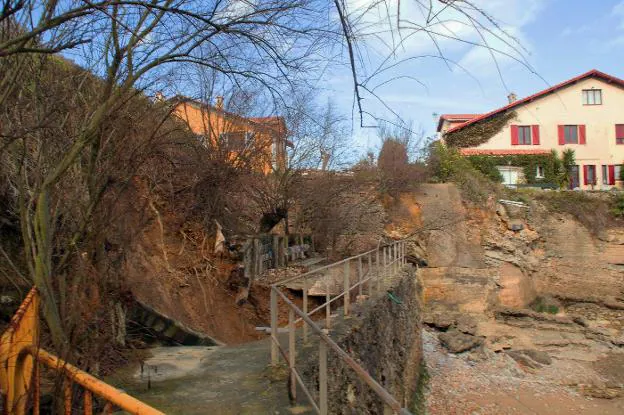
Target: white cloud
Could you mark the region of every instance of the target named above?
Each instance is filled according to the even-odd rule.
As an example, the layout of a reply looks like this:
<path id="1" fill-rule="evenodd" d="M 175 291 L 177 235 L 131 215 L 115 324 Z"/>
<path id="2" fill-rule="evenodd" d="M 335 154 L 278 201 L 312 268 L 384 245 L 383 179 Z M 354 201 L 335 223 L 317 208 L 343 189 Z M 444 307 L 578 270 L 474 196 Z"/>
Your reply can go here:
<path id="1" fill-rule="evenodd" d="M 620 19 L 620 24 L 618 28 L 621 30 L 624 30 L 624 1 L 621 1 L 613 7 L 612 11 L 612 15 Z"/>

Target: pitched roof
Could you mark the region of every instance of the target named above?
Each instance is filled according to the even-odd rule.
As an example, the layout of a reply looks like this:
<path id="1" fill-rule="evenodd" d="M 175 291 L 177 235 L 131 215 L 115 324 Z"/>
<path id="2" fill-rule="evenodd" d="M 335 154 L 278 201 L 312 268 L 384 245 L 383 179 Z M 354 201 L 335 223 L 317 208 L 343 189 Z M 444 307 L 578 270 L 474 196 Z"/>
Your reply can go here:
<path id="1" fill-rule="evenodd" d="M 550 154 L 550 150 L 538 149 L 490 149 L 468 148 L 461 148 L 459 150 L 462 155 L 490 155 L 494 156 L 515 155 L 533 155 Z"/>
<path id="2" fill-rule="evenodd" d="M 549 94 L 554 93 L 561 89 L 576 83 L 587 78 L 593 77 L 601 79 L 609 83 L 613 83 L 623 88 L 624 88 L 624 80 L 607 74 L 603 72 L 594 69 L 587 72 L 534 94 L 522 99 L 513 102 L 507 105 L 490 112 L 481 115 L 471 119 L 464 123 L 449 129 L 446 133 L 457 131 L 467 126 L 514 108 L 533 101 Z"/>
<path id="3" fill-rule="evenodd" d="M 440 131 L 442 127 L 443 121 L 467 121 L 479 116 L 480 114 L 441 114 L 439 120 L 437 129 L 438 133 Z"/>

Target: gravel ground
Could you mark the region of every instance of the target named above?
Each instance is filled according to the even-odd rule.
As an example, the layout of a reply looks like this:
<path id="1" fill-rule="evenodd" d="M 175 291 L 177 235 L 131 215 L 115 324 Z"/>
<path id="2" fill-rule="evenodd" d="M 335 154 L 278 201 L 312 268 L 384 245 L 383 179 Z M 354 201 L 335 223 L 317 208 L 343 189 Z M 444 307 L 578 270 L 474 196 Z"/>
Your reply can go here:
<path id="1" fill-rule="evenodd" d="M 503 353 L 495 353 L 483 348 L 456 355 L 450 354 L 441 346 L 435 332 L 428 330 L 423 330 L 424 354 L 430 379 L 426 396 L 428 414 L 584 414 L 624 414 L 624 399 L 597 399 L 585 396 L 578 392 L 580 384 L 569 387 L 570 383 L 557 382 L 557 378 L 562 380 L 570 378 L 570 370 L 574 375 L 583 376 L 584 365 L 575 365 L 555 360 L 552 365 L 536 370 L 523 369 L 511 358 Z"/>

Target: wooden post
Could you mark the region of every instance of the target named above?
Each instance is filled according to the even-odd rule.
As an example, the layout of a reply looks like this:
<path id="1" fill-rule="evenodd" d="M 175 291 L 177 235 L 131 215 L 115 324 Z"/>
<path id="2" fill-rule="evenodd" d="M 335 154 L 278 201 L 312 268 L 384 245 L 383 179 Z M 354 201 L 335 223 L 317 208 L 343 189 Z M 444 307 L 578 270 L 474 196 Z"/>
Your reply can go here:
<path id="1" fill-rule="evenodd" d="M 262 259 L 261 246 L 259 238 L 255 237 L 253 241 L 254 251 L 255 272 L 255 276 L 259 276 L 263 273 L 262 266 Z"/>
<path id="2" fill-rule="evenodd" d="M 284 255 L 284 265 L 285 267 L 288 266 L 288 262 L 289 258 L 288 257 L 289 237 L 288 235 L 285 235 L 283 239 Z"/>
<path id="3" fill-rule="evenodd" d="M 392 254 L 392 265 L 393 263 L 392 269 L 393 275 L 396 275 L 397 271 L 397 264 L 396 260 L 397 256 L 397 245 L 395 242 L 392 247 L 391 256 Z"/>
<path id="4" fill-rule="evenodd" d="M 372 263 L 372 253 L 369 252 L 368 257 L 368 274 L 369 278 L 373 276 Z M 369 279 L 368 286 L 368 295 L 372 297 L 372 294 L 373 280 Z"/>
<path id="5" fill-rule="evenodd" d="M 319 407 L 321 415 L 328 415 L 328 387 L 327 383 L 328 379 L 327 372 L 327 346 L 321 338 L 319 345 Z"/>
<path id="6" fill-rule="evenodd" d="M 303 311 L 307 316 L 308 312 L 308 294 L 307 277 L 303 277 Z M 304 344 L 307 344 L 308 338 L 308 326 L 306 322 L 304 320 L 303 325 L 303 338 Z"/>
<path id="7" fill-rule="evenodd" d="M 248 239 L 245 243 L 244 250 L 244 275 L 249 281 L 253 280 L 254 273 L 253 250 L 253 245 L 252 241 Z"/>
<path id="8" fill-rule="evenodd" d="M 277 293 L 274 291 L 278 288 L 271 287 L 270 300 L 271 326 L 271 337 L 274 339 L 271 342 L 271 364 L 274 366 L 279 363 L 279 351 L 277 342 L 278 340 L 278 302 Z"/>
<path id="9" fill-rule="evenodd" d="M 358 294 L 361 296 L 363 292 L 363 288 L 361 283 L 363 278 L 363 271 L 362 256 L 358 257 L 358 283 L 360 283 L 358 287 Z"/>
<path id="10" fill-rule="evenodd" d="M 289 351 L 288 353 L 289 361 L 290 377 L 289 375 L 290 383 L 289 381 L 290 394 L 292 401 L 295 402 L 296 400 L 296 378 L 294 374 L 296 351 L 295 334 L 296 336 L 295 327 L 295 313 L 293 309 L 289 306 Z M 306 324 L 304 321 L 304 325 Z"/>
<path id="11" fill-rule="evenodd" d="M 304 243 L 303 238 L 304 237 L 300 234 L 298 237 L 299 243 L 299 247 L 300 259 L 304 259 L 305 258 L 305 254 L 303 248 Z"/>
<path id="12" fill-rule="evenodd" d="M 344 264 L 343 286 L 344 294 L 343 298 L 344 300 L 344 317 L 348 316 L 349 312 L 350 298 L 350 269 L 349 262 L 351 261 L 346 261 Z"/>
<path id="13" fill-rule="evenodd" d="M 279 254 L 279 236 L 277 235 L 273 235 L 272 239 L 273 259 L 273 268 L 277 269 L 280 267 Z"/>

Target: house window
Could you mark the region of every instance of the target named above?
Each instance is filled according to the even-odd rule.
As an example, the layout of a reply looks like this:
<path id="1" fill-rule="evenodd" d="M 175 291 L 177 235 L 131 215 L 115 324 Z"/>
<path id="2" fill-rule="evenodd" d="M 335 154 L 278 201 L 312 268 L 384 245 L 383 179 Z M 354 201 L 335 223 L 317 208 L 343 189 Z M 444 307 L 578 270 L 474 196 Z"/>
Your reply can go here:
<path id="1" fill-rule="evenodd" d="M 615 165 L 614 170 L 614 174 L 616 182 L 617 180 L 621 180 L 621 173 L 622 165 Z"/>
<path id="2" fill-rule="evenodd" d="M 582 93 L 583 105 L 602 105 L 602 90 L 598 89 L 590 89 L 588 90 L 583 90 Z"/>
<path id="3" fill-rule="evenodd" d="M 564 134 L 565 144 L 578 144 L 578 126 L 576 125 L 565 125 L 564 128 Z"/>
<path id="4" fill-rule="evenodd" d="M 594 165 L 586 165 L 584 173 L 585 173 L 585 177 L 584 184 L 587 185 L 592 185 L 596 184 L 596 169 Z"/>
<path id="5" fill-rule="evenodd" d="M 616 124 L 616 144 L 623 145 L 624 145 L 624 124 Z"/>
<path id="6" fill-rule="evenodd" d="M 518 144 L 521 145 L 531 145 L 532 141 L 531 140 L 531 127 L 529 126 L 519 126 L 518 129 Z"/>
<path id="7" fill-rule="evenodd" d="M 605 185 L 609 185 L 608 166 L 609 165 L 602 165 L 602 184 Z"/>
<path id="8" fill-rule="evenodd" d="M 542 166 L 537 166 L 536 171 L 536 178 L 538 179 L 542 179 L 545 177 L 544 174 L 544 167 Z"/>

